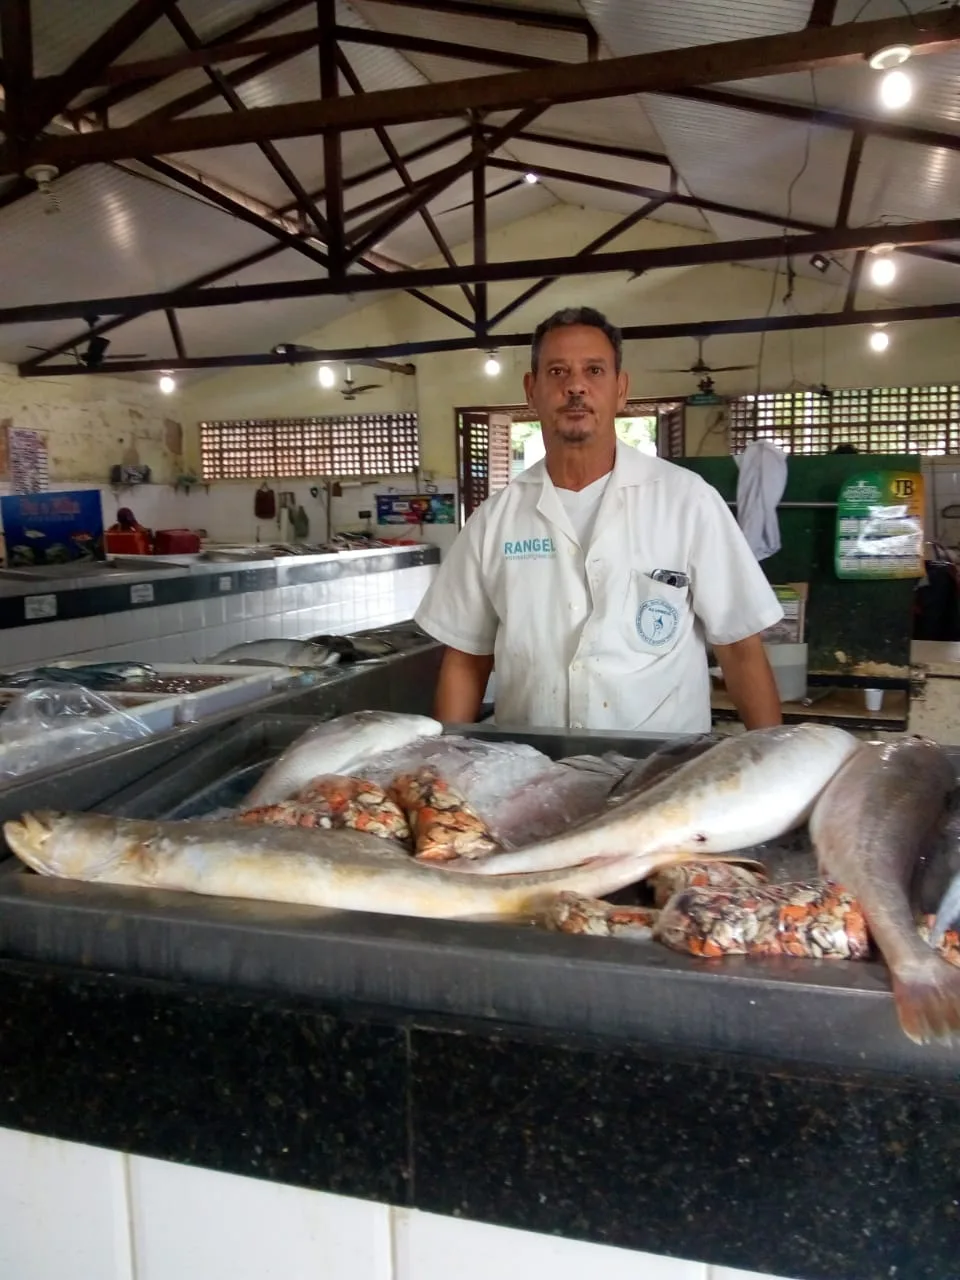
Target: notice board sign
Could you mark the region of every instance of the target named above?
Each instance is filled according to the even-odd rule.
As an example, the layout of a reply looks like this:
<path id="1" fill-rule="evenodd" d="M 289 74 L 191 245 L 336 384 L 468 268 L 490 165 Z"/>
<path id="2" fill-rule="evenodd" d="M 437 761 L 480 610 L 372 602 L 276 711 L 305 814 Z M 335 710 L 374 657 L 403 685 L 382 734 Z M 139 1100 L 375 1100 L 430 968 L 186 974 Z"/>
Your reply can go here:
<path id="1" fill-rule="evenodd" d="M 13 566 L 64 564 L 79 560 L 102 559 L 104 530 L 101 496 L 99 490 L 79 490 L 0 497 L 0 516 L 2 520 L 8 565 Z"/>
<path id="2" fill-rule="evenodd" d="M 391 525 L 454 524 L 456 519 L 455 508 L 455 497 L 452 493 L 404 494 L 389 493 L 376 495 L 378 525 Z"/>

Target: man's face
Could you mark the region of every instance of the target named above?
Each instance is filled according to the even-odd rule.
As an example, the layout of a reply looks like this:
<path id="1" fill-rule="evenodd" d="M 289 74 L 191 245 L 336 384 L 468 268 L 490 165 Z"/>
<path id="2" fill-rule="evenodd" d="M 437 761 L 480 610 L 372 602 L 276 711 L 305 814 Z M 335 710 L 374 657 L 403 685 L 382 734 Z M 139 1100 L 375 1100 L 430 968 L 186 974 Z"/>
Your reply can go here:
<path id="1" fill-rule="evenodd" d="M 542 426 L 546 446 L 553 442 L 576 446 L 588 445 L 608 439 L 615 440 L 615 418 L 625 408 L 628 386 L 627 374 L 616 372 L 614 347 L 602 330 L 584 325 L 556 327 L 545 335 L 540 350 L 538 372 L 525 374 L 524 385 L 529 405 L 535 411 Z"/>

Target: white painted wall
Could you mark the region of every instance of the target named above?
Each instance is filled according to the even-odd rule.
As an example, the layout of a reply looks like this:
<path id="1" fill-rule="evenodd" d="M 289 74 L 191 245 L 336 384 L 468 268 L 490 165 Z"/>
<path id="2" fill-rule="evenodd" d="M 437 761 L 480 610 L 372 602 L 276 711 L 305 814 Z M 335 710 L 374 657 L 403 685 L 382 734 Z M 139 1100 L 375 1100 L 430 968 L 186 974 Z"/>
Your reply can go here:
<path id="1" fill-rule="evenodd" d="M 133 446 L 140 462 L 150 466 L 157 483 L 173 483 L 182 470 L 181 403 L 160 393 L 155 386 L 127 378 L 103 376 L 22 379 L 11 366 L 0 365 L 0 423 L 41 432 L 47 439 L 52 487 L 59 487 L 61 481 L 107 482 L 111 465 L 121 463 L 125 452 Z"/>
<path id="2" fill-rule="evenodd" d="M 274 1280 L 477 1280 L 582 1279 L 588 1275 L 610 1280 L 765 1280 L 754 1274 L 422 1213 L 0 1129 L 0 1275 L 11 1280 L 61 1280 L 68 1275 L 99 1280 Z"/>

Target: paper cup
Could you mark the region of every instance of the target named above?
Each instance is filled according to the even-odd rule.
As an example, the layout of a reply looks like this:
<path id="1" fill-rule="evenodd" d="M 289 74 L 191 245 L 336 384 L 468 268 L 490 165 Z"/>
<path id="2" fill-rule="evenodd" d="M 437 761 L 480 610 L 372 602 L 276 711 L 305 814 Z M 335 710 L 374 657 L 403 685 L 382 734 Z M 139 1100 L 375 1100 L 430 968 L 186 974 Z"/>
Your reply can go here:
<path id="1" fill-rule="evenodd" d="M 881 710 L 883 702 L 884 692 L 882 689 L 864 689 L 864 696 L 866 709 L 871 712 L 877 712 Z"/>

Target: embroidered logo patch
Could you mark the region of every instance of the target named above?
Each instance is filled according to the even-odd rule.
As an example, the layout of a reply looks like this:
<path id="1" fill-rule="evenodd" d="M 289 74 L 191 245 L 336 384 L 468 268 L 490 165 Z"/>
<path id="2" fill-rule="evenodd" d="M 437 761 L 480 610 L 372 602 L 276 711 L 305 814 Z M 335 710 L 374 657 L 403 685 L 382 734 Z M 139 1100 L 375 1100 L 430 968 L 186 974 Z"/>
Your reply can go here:
<path id="1" fill-rule="evenodd" d="M 679 613 L 675 607 L 661 597 L 643 602 L 638 611 L 636 619 L 636 629 L 641 640 L 653 647 L 659 647 L 668 643 L 674 636 L 679 624 Z"/>

